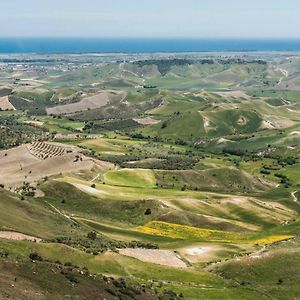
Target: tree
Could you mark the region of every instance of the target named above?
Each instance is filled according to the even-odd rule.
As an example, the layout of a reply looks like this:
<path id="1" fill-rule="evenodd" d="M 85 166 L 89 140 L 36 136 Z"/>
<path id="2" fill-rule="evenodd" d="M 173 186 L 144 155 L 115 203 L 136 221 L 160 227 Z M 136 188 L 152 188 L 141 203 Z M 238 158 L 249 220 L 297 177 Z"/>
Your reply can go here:
<path id="1" fill-rule="evenodd" d="M 152 210 L 149 208 L 147 208 L 144 214 L 147 215 L 151 215 L 152 214 Z"/>
<path id="2" fill-rule="evenodd" d="M 42 261 L 43 259 L 37 252 L 33 252 L 29 254 L 29 258 L 34 261 Z"/>
<path id="3" fill-rule="evenodd" d="M 94 240 L 98 237 L 97 236 L 96 232 L 92 231 L 93 232 L 89 232 L 87 235 L 88 238 L 92 240 Z"/>

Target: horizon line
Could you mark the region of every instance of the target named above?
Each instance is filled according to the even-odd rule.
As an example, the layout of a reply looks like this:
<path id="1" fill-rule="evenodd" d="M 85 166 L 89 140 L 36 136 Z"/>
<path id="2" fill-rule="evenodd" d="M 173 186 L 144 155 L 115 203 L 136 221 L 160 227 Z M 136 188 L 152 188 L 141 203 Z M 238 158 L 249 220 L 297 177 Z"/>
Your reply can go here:
<path id="1" fill-rule="evenodd" d="M 178 39 L 182 40 L 186 39 L 201 40 L 216 40 L 214 39 L 233 40 L 300 40 L 300 36 L 298 37 L 272 37 L 268 36 L 264 37 L 259 37 L 251 36 L 247 37 L 229 36 L 216 36 L 212 37 L 182 36 L 1 36 L 0 34 L 0 39 L 57 39 L 146 39 Z"/>

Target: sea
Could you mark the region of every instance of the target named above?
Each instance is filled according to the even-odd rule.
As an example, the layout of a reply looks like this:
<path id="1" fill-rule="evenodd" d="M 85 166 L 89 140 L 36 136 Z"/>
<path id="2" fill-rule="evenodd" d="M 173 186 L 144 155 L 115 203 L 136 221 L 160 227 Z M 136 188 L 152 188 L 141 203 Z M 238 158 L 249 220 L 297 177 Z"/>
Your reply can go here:
<path id="1" fill-rule="evenodd" d="M 183 38 L 23 38 L 0 38 L 0 53 L 4 54 L 31 53 L 144 53 L 167 52 L 242 52 L 257 51 L 261 52 L 278 51 L 282 52 L 289 51 L 300 51 L 300 39 L 241 39 L 217 38 L 213 39 Z"/>

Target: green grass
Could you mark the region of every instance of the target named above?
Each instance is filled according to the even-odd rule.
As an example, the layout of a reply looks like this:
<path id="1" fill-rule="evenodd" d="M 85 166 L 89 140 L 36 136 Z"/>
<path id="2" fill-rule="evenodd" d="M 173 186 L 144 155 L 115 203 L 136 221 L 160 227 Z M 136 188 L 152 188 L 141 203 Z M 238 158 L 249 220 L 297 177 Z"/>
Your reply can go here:
<path id="1" fill-rule="evenodd" d="M 291 299 L 295 298 L 299 295 L 300 289 L 299 290 L 300 283 L 298 275 L 300 257 L 299 256 L 299 238 L 295 241 L 291 241 L 277 246 L 271 247 L 269 254 L 262 255 L 258 258 L 249 258 L 245 257 L 240 260 L 231 260 L 214 267 L 215 271 L 225 277 L 232 279 L 248 288 L 252 290 L 254 289 L 260 293 L 274 299 Z"/>
<path id="2" fill-rule="evenodd" d="M 170 119 L 162 123 L 156 125 L 148 126 L 143 130 L 142 129 L 143 134 L 153 136 L 159 136 L 163 138 L 170 138 L 174 140 L 180 139 L 185 140 L 193 140 L 200 137 L 205 133 L 203 123 L 203 119 L 198 111 L 193 111 L 189 112 L 176 115 L 172 116 Z"/>
<path id="3" fill-rule="evenodd" d="M 42 125 L 45 127 L 51 132 L 64 133 L 62 134 L 72 133 L 78 131 L 80 131 L 84 126 L 84 122 L 72 121 L 68 119 L 62 118 L 41 117 L 40 117 L 38 119 L 45 124 Z"/>
<path id="4" fill-rule="evenodd" d="M 181 247 L 184 245 L 188 245 L 192 242 L 188 241 L 182 241 L 182 239 L 177 239 L 147 234 L 140 232 L 134 229 L 127 229 L 123 227 L 118 227 L 106 224 L 101 223 L 94 221 L 81 218 L 75 218 L 79 223 L 89 228 L 104 234 L 110 237 L 115 239 L 130 240 L 135 240 L 152 243 L 158 244 L 160 248 L 175 249 L 173 248 Z"/>
<path id="5" fill-rule="evenodd" d="M 195 191 L 183 191 L 166 189 L 158 188 L 159 187 L 151 188 L 141 188 L 137 189 L 136 187 L 116 186 L 109 185 L 107 184 L 97 183 L 93 193 L 88 193 L 100 199 L 107 200 L 131 200 L 144 199 L 165 200 L 178 199 L 193 198 L 197 200 L 201 200 L 206 198 L 203 193 Z M 75 186 L 79 184 L 83 188 L 88 187 L 92 184 L 89 182 L 71 177 L 63 177 L 58 179 L 55 181 L 61 182 L 70 183 Z M 83 194 L 87 195 L 86 193 Z"/>
<path id="6" fill-rule="evenodd" d="M 237 133 L 241 134 L 244 133 L 250 133 L 254 132 L 258 130 L 261 124 L 262 119 L 260 115 L 255 112 L 251 111 L 236 109 L 229 110 L 222 110 L 214 112 L 208 112 L 204 114 L 209 119 L 211 129 L 207 133 L 209 136 L 214 137 L 224 136 Z"/>
<path id="7" fill-rule="evenodd" d="M 65 234 L 73 230 L 72 227 L 72 223 L 52 210 L 49 206 L 38 200 L 22 200 L 16 195 L 0 189 L 0 228 L 3 230 L 11 230 L 43 238 L 49 238 L 61 234 Z"/>
<path id="8" fill-rule="evenodd" d="M 113 152 L 122 153 L 127 152 L 124 146 L 118 145 L 113 141 L 115 140 L 101 139 L 92 139 L 90 140 L 85 140 L 79 143 L 78 145 L 95 151 L 96 153 L 109 152 Z"/>
<path id="9" fill-rule="evenodd" d="M 155 171 L 159 185 L 170 188 L 181 188 L 185 187 L 194 190 L 194 189 L 201 190 L 240 193 L 247 193 L 263 191 L 269 188 L 264 185 L 255 177 L 234 167 L 225 167 L 208 168 L 204 170 L 163 171 L 159 170 Z"/>
<path id="10" fill-rule="evenodd" d="M 62 182 L 55 182 L 46 184 L 42 187 L 46 195 L 45 200 L 63 211 L 69 212 L 68 213 L 102 222 L 105 221 L 114 224 L 119 224 L 121 222 L 128 227 L 143 224 L 148 221 L 153 219 L 168 209 L 162 207 L 158 201 L 154 200 L 145 200 L 137 196 L 135 199 L 126 200 L 117 195 L 116 201 L 109 196 L 105 198 L 94 196 L 81 191 L 70 184 Z M 147 209 L 151 209 L 151 215 L 146 215 L 145 212 Z"/>
<path id="11" fill-rule="evenodd" d="M 156 185 L 156 179 L 153 171 L 152 170 L 140 169 L 122 169 L 124 170 L 109 171 L 105 173 L 104 178 L 105 183 L 111 185 L 124 186 L 142 188 L 140 187 L 147 188 L 154 188 Z"/>
<path id="12" fill-rule="evenodd" d="M 205 290 L 208 294 L 213 290 L 223 290 L 230 295 L 236 294 L 240 290 L 233 287 L 232 282 L 224 280 L 218 276 L 205 271 L 196 271 L 192 269 L 184 270 L 146 263 L 127 257 L 112 253 L 96 256 L 90 255 L 63 245 L 55 244 L 37 244 L 26 242 L 21 242 L 5 241 L 1 240 L 1 250 L 8 252 L 11 259 L 15 257 L 24 260 L 28 260 L 29 253 L 33 252 L 37 252 L 45 259 L 55 261 L 58 257 L 61 263 L 70 262 L 75 265 L 88 268 L 90 272 L 119 276 L 125 276 L 141 282 L 152 280 L 157 283 L 159 281 L 163 281 L 171 287 L 176 287 L 178 291 L 182 291 L 188 295 L 191 294 L 186 290 L 192 286 L 194 289 L 193 294 L 201 295 L 201 291 Z M 245 290 L 243 294 L 252 295 Z"/>

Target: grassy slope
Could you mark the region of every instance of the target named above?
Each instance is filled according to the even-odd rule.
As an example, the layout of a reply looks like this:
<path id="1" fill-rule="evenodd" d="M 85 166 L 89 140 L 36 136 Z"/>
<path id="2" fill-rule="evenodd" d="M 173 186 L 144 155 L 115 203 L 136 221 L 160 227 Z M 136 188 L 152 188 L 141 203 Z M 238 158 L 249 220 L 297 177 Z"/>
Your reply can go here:
<path id="1" fill-rule="evenodd" d="M 156 217 L 167 209 L 163 208 L 158 201 L 152 200 L 146 200 L 136 197 L 136 200 L 122 200 L 121 196 L 117 198 L 118 201 L 114 200 L 104 199 L 90 195 L 81 191 L 70 184 L 61 182 L 56 182 L 54 183 L 50 183 L 44 186 L 43 189 L 46 194 L 45 200 L 56 207 L 71 214 L 75 214 L 75 215 L 89 218 L 100 221 L 104 220 L 110 223 L 117 223 L 121 222 L 125 225 L 129 226 L 142 224 Z M 146 209 L 151 209 L 152 215 L 145 215 Z"/>
<path id="2" fill-rule="evenodd" d="M 245 257 L 239 260 L 232 260 L 213 267 L 216 272 L 227 278 L 233 279 L 239 283 L 252 290 L 254 289 L 265 295 L 269 298 L 276 299 L 293 299 L 298 297 L 300 292 L 299 285 L 300 287 L 298 274 L 300 258 L 299 255 L 299 239 L 296 240 L 283 243 L 270 247 L 267 253 L 263 254 L 259 254 L 257 258 L 251 257 Z"/>
<path id="3" fill-rule="evenodd" d="M 50 207 L 38 200 L 28 200 L 22 201 L 19 197 L 14 194 L 1 190 L 0 193 L 0 228 L 8 230 L 13 230 L 39 237 L 46 238 L 72 231 L 72 223 L 67 220 L 63 217 L 52 210 Z"/>
<path id="4" fill-rule="evenodd" d="M 106 184 L 113 185 L 122 186 L 135 187 L 139 188 L 141 187 L 148 188 L 155 187 L 156 181 L 156 179 L 153 171 L 144 169 L 125 169 L 121 170 L 115 171 L 110 171 L 106 173 L 105 172 L 104 179 Z"/>
<path id="5" fill-rule="evenodd" d="M 144 263 L 140 261 L 113 253 L 109 253 L 96 257 L 82 252 L 63 245 L 51 244 L 37 244 L 26 242 L 21 242 L 3 241 L 1 246 L 4 251 L 8 252 L 11 259 L 17 256 L 22 260 L 26 260 L 30 252 L 38 252 L 44 258 L 50 260 L 55 260 L 59 257 L 60 262 L 64 263 L 69 262 L 80 267 L 84 267 L 88 268 L 90 272 L 97 273 L 112 274 L 122 276 L 128 276 L 141 282 L 144 282 L 150 279 L 154 281 L 154 287 L 160 281 L 169 286 L 180 290 L 185 290 L 185 294 L 187 298 L 192 295 L 196 295 L 200 296 L 203 293 L 210 295 L 209 299 L 214 299 L 221 292 L 229 299 L 229 294 L 234 299 L 238 299 L 241 294 L 250 299 L 254 299 L 256 293 L 232 286 L 232 282 L 223 280 L 220 277 L 205 271 L 185 270 L 176 269 L 152 264 Z M 193 287 L 192 292 L 187 288 Z M 213 294 L 211 289 L 216 290 Z"/>
<path id="6" fill-rule="evenodd" d="M 190 187 L 192 189 L 216 191 L 231 192 L 257 192 L 266 190 L 268 187 L 260 182 L 256 177 L 252 176 L 247 173 L 235 168 L 221 167 L 219 168 L 211 168 L 211 169 L 195 171 L 196 170 L 170 171 L 163 171 L 157 170 L 156 173 L 159 185 L 175 188 L 181 188 L 184 186 Z"/>

